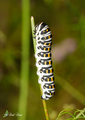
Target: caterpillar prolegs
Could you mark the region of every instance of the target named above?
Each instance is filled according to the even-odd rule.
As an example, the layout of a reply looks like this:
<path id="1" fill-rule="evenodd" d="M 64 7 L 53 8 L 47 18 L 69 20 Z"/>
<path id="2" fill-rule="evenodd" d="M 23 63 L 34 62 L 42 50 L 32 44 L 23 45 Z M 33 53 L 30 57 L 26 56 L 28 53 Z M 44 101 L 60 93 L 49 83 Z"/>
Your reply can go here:
<path id="1" fill-rule="evenodd" d="M 45 100 L 49 100 L 55 93 L 55 86 L 53 72 L 52 64 L 51 55 L 51 51 L 52 39 L 52 35 L 50 30 L 47 24 L 46 24 L 42 22 L 40 23 L 35 26 L 35 30 L 34 32 L 36 40 L 36 51 L 35 56 L 37 60 L 36 63 L 36 67 L 38 68 L 37 73 L 38 77 L 39 75 L 38 83 L 41 84 L 42 94 L 41 98 Z"/>

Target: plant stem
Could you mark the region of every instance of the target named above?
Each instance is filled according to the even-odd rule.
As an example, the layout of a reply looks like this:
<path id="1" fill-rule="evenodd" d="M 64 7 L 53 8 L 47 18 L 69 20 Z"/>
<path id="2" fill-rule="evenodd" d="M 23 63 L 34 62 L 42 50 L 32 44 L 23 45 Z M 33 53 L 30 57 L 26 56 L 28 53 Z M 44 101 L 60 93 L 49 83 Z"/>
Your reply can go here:
<path id="1" fill-rule="evenodd" d="M 21 74 L 20 85 L 20 89 L 19 104 L 19 113 L 22 114 L 22 117 L 18 117 L 18 120 L 26 120 L 26 114 L 27 102 L 28 90 L 28 86 L 29 70 L 29 61 L 28 57 L 29 59 L 30 47 L 30 5 L 29 0 L 22 0 L 22 34 L 21 49 Z"/>
<path id="2" fill-rule="evenodd" d="M 81 114 L 82 116 L 84 112 L 85 114 L 85 108 L 82 110 L 81 111 L 73 120 L 77 120 L 80 116 L 81 118 Z M 83 117 L 85 118 L 84 115 Z"/>
<path id="3" fill-rule="evenodd" d="M 43 106 L 45 114 L 46 120 L 50 120 L 49 119 L 48 111 L 46 105 L 46 101 L 42 99 Z M 31 18 L 31 22 L 32 34 L 33 38 L 34 37 L 33 32 L 35 29 L 34 19 L 32 15 Z M 33 39 L 34 51 L 36 54 L 36 42 L 34 38 Z M 41 84 L 40 86 L 41 93 L 42 95 Z"/>

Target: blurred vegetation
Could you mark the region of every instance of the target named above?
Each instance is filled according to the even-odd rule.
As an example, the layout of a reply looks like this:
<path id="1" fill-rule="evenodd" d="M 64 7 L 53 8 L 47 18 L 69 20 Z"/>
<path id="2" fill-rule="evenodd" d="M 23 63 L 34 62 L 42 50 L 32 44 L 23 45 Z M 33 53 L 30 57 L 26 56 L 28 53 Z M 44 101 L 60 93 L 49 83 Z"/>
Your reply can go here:
<path id="1" fill-rule="evenodd" d="M 47 102 L 46 101 L 49 114 L 50 120 L 54 120 L 56 119 L 59 112 L 63 109 L 70 108 L 74 109 L 78 108 L 83 110 L 84 106 L 81 101 L 85 101 L 85 46 L 85 0 L 49 0 L 31 0 L 30 3 L 30 15 L 33 15 L 35 19 L 35 23 L 42 22 L 42 21 L 48 24 L 52 32 L 53 38 L 52 43 L 53 41 L 52 50 L 54 45 L 56 46 L 61 44 L 65 39 L 69 39 L 70 38 L 75 39 L 76 45 L 76 47 L 74 51 L 68 53 L 60 62 L 56 60 L 52 59 L 53 63 L 54 74 L 56 86 L 56 93 L 54 97 L 48 101 Z M 18 0 L 1 0 L 0 3 L 0 120 L 5 119 L 4 117 L 3 119 L 4 114 L 7 110 L 12 113 L 14 113 L 18 112 L 19 99 L 20 91 L 20 87 L 21 57 L 21 50 L 22 28 L 22 1 Z M 27 103 L 27 120 L 45 120 L 45 117 L 41 100 L 40 95 L 41 97 L 40 92 L 39 85 L 37 80 L 38 78 L 36 74 L 36 71 L 34 53 L 32 38 L 31 36 L 30 39 L 30 57 L 28 58 L 29 62 L 30 62 L 28 67 L 30 68 L 29 75 L 29 91 Z M 6 117 L 7 120 L 14 120 L 18 118 L 16 116 L 12 117 L 7 116 L 9 117 Z M 61 120 L 66 120 L 67 116 L 61 118 Z M 57 54 L 57 50 L 54 55 L 56 56 Z M 31 27 L 30 29 L 30 37 L 31 35 Z M 68 48 L 71 45 L 69 44 Z M 23 116 L 23 113 L 19 113 L 22 114 Z M 71 87 L 68 86 L 70 85 Z M 24 88 L 25 90 L 25 85 Z M 78 91 L 77 93 L 75 92 Z"/>

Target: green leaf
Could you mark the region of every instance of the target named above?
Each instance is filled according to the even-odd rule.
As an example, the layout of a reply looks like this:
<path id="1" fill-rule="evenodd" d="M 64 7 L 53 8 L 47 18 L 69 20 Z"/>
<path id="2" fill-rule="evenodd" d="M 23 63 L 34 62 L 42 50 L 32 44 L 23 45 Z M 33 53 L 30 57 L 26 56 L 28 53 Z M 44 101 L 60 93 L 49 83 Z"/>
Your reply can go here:
<path id="1" fill-rule="evenodd" d="M 62 115 L 67 113 L 70 114 L 73 118 L 71 118 L 72 119 L 76 117 L 69 112 L 68 112 L 69 110 L 74 110 L 74 109 L 66 109 L 61 111 L 58 116 L 58 115 L 57 120 L 60 118 L 60 116 L 62 116 Z M 70 119 L 70 118 L 69 119 Z"/>

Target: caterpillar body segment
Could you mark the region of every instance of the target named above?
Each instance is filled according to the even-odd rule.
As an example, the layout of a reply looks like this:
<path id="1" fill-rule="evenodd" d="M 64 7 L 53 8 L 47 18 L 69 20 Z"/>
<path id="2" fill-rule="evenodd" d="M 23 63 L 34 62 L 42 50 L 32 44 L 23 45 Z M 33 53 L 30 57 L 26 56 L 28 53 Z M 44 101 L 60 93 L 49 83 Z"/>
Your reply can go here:
<path id="1" fill-rule="evenodd" d="M 50 46 L 51 48 L 52 43 L 51 39 L 49 42 L 41 40 L 42 41 L 36 41 L 37 46 L 40 45 L 46 46 Z"/>
<path id="2" fill-rule="evenodd" d="M 55 95 L 55 90 L 51 91 L 48 91 L 50 92 L 46 91 L 44 93 L 44 90 L 42 96 L 40 97 L 44 100 L 48 100 L 53 97 L 54 93 Z"/>
<path id="3" fill-rule="evenodd" d="M 42 76 L 43 73 L 43 76 L 46 75 L 48 76 L 53 74 L 53 68 L 51 66 L 50 68 L 44 67 L 45 68 L 41 67 L 43 68 L 38 68 L 37 75 Z"/>
<path id="4" fill-rule="evenodd" d="M 40 52 L 36 51 L 35 57 L 38 59 L 47 59 L 51 58 L 51 53 L 49 52 Z"/>
<path id="5" fill-rule="evenodd" d="M 46 84 L 46 83 L 50 84 L 54 82 L 54 78 L 53 74 L 49 76 L 40 76 L 38 80 L 39 85 L 40 84 L 44 84 L 42 83 Z"/>
<path id="6" fill-rule="evenodd" d="M 38 46 L 37 44 L 36 49 L 37 51 L 42 52 L 50 52 L 51 51 L 51 47 L 50 46 L 46 47 L 48 46 L 39 46 L 41 45 Z"/>
<path id="7" fill-rule="evenodd" d="M 35 26 L 35 35 L 38 35 L 38 31 L 39 32 L 46 30 L 48 27 L 49 29 L 48 25 L 42 22 L 38 24 Z"/>
<path id="8" fill-rule="evenodd" d="M 54 82 L 50 84 L 47 84 L 49 83 L 43 84 L 45 83 L 41 84 L 41 88 L 43 89 L 43 92 L 48 91 L 48 92 L 51 91 L 55 90 L 55 83 Z"/>
<path id="9" fill-rule="evenodd" d="M 52 60 L 50 59 L 37 59 L 36 65 L 38 68 L 41 67 L 39 68 L 44 67 L 48 67 L 52 66 Z"/>

